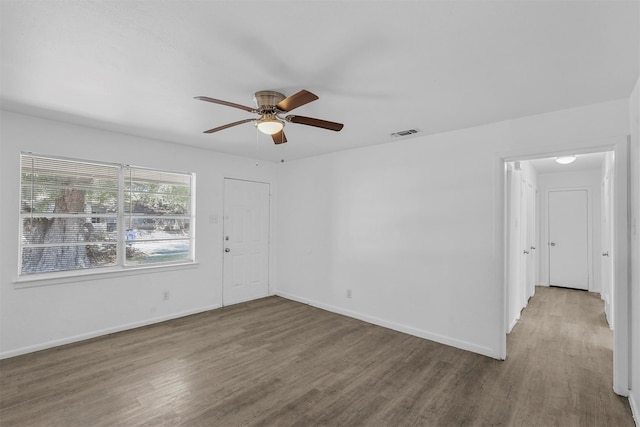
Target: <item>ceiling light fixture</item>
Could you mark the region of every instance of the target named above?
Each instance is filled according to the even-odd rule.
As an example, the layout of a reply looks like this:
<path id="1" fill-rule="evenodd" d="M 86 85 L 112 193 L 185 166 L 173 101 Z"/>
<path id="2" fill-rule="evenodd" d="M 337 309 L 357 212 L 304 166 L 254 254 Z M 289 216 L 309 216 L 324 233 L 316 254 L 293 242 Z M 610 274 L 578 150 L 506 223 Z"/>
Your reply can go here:
<path id="1" fill-rule="evenodd" d="M 564 156 L 556 157 L 555 161 L 560 164 L 565 165 L 572 163 L 576 160 L 576 156 L 575 155 L 572 155 L 568 156 Z"/>
<path id="2" fill-rule="evenodd" d="M 284 125 L 284 121 L 280 120 L 273 114 L 265 114 L 262 118 L 258 120 L 256 125 L 258 129 L 263 133 L 268 135 L 272 135 L 282 131 Z"/>

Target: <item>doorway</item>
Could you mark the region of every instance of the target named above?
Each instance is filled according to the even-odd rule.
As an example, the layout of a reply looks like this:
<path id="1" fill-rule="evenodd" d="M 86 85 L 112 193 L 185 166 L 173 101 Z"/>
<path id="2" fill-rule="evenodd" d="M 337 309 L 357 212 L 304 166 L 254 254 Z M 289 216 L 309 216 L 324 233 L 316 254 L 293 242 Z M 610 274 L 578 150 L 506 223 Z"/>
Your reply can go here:
<path id="1" fill-rule="evenodd" d="M 222 301 L 224 306 L 269 296 L 269 238 L 270 212 L 270 185 L 266 183 L 225 178 L 224 182 L 223 261 L 223 284 Z"/>
<path id="2" fill-rule="evenodd" d="M 610 200 L 609 227 L 611 235 L 609 252 L 600 240 L 602 230 L 597 230 L 597 243 L 592 240 L 592 250 L 591 268 L 598 267 L 590 279 L 592 284 L 596 279 L 600 287 L 605 283 L 601 278 L 605 274 L 604 263 L 608 263 L 610 270 L 610 294 L 611 318 L 615 322 L 613 360 L 613 390 L 621 396 L 628 396 L 629 376 L 629 341 L 630 319 L 627 303 L 629 294 L 628 273 L 628 223 L 627 219 L 628 197 L 628 167 L 627 163 L 629 147 L 627 138 L 616 137 L 606 140 L 610 145 L 602 145 L 576 150 L 579 156 L 597 153 L 605 153 L 609 162 L 607 169 L 610 173 L 608 189 Z M 520 152 L 515 156 L 499 155 L 497 171 L 501 177 L 499 184 L 504 216 L 496 218 L 502 230 L 503 259 L 500 270 L 503 276 L 504 290 L 504 331 L 508 333 L 513 309 L 510 305 L 514 300 L 513 294 L 521 292 L 513 287 L 516 282 L 511 280 L 514 268 L 512 260 L 521 258 L 515 255 L 510 243 L 514 240 L 512 227 L 515 222 L 512 216 L 515 210 L 510 199 L 514 192 L 510 185 L 509 166 L 545 158 L 552 158 L 570 153 L 564 152 Z M 540 212 L 538 225 L 540 242 L 538 246 L 539 276 L 540 283 L 549 277 L 549 271 L 542 268 L 543 260 L 548 258 L 547 225 L 539 221 L 546 209 L 547 198 L 540 185 Z M 599 176 L 592 187 L 597 189 L 597 194 L 592 194 L 594 200 L 600 201 L 600 192 L 603 176 Z M 506 335 L 502 352 L 503 357 L 507 358 Z M 600 226 L 605 226 L 600 221 L 600 207 L 597 207 L 597 220 Z M 564 186 L 578 188 L 578 184 Z M 594 288 L 598 293 L 604 290 Z"/>

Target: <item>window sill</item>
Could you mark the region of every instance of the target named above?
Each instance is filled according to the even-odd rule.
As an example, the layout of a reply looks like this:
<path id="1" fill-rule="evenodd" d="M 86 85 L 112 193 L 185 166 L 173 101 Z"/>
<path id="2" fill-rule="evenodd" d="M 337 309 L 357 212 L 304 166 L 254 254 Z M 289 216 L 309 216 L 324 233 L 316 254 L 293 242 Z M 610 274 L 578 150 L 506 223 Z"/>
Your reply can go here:
<path id="1" fill-rule="evenodd" d="M 117 277 L 156 273 L 197 268 L 199 263 L 194 261 L 176 264 L 170 264 L 150 266 L 118 268 L 99 271 L 94 270 L 86 271 L 79 271 L 71 273 L 46 273 L 19 277 L 13 280 L 14 286 L 17 289 L 70 283 L 91 280 L 97 280 Z"/>

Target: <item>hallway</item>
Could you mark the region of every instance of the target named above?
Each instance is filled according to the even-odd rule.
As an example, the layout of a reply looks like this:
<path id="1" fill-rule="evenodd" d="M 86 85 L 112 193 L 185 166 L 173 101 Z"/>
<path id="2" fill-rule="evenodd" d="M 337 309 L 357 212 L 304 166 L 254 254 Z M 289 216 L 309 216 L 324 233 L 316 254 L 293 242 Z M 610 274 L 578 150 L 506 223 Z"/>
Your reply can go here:
<path id="1" fill-rule="evenodd" d="M 634 425 L 627 399 L 615 395 L 612 389 L 613 361 L 613 334 L 604 318 L 603 303 L 598 294 L 571 289 L 537 286 L 535 295 L 523 311 L 521 318 L 507 339 L 507 359 L 499 374 L 501 378 L 493 387 L 503 388 L 503 393 L 497 392 L 489 398 L 498 407 L 502 405 L 513 406 L 513 412 L 506 424 L 544 425 L 610 426 Z"/>

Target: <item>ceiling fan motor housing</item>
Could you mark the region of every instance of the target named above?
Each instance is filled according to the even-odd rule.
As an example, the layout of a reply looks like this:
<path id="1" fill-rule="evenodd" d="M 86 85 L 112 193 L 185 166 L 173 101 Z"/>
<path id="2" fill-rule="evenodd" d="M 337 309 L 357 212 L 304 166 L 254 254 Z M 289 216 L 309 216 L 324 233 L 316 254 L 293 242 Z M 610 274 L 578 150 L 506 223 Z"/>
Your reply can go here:
<path id="1" fill-rule="evenodd" d="M 259 110 L 265 110 L 272 111 L 278 103 L 285 99 L 284 95 L 278 92 L 272 91 L 259 91 L 254 94 L 254 101 L 256 105 Z"/>

